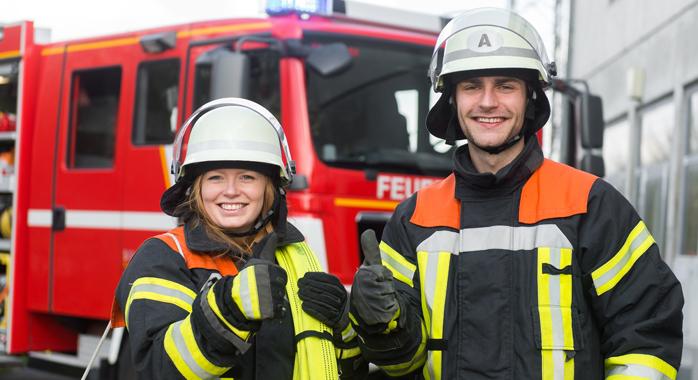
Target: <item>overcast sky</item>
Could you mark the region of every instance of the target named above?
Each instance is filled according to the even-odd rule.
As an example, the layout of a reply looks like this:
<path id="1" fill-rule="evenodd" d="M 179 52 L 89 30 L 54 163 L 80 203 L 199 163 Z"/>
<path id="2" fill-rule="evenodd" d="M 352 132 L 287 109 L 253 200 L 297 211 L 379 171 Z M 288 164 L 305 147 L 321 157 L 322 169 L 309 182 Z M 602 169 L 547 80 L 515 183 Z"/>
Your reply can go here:
<path id="1" fill-rule="evenodd" d="M 116 1 L 94 0 L 1 0 L 4 4 L 0 13 L 0 23 L 6 23 L 25 19 L 34 21 L 36 27 L 51 28 L 51 41 L 57 41 L 76 38 L 86 37 L 194 21 L 262 15 L 265 0 L 120 0 Z M 489 6 L 506 7 L 510 0 L 481 0 L 477 1 L 451 0 L 361 0 L 362 2 L 373 3 L 388 7 L 393 7 L 434 14 L 445 14 L 479 6 Z"/>

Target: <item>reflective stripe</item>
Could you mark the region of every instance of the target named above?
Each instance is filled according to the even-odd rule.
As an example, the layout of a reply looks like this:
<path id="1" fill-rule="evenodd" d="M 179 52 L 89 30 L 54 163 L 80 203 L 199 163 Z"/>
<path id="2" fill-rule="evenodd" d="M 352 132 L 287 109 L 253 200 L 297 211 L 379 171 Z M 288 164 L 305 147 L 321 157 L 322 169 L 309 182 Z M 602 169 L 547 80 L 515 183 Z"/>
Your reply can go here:
<path id="1" fill-rule="evenodd" d="M 342 336 L 342 341 L 344 342 L 348 342 L 353 339 L 358 335 L 356 331 L 354 330 L 353 326 L 350 322 L 345 329 L 341 332 Z"/>
<path id="2" fill-rule="evenodd" d="M 619 251 L 607 262 L 599 268 L 592 272 L 592 278 L 596 289 L 597 295 L 601 295 L 614 287 L 630 270 L 634 264 L 647 250 L 655 241 L 643 221 L 640 221 L 632 231 Z"/>
<path id="3" fill-rule="evenodd" d="M 538 60 L 539 58 L 535 51 L 531 49 L 512 47 L 501 47 L 493 52 L 478 52 L 468 49 L 463 49 L 452 51 L 445 55 L 443 60 L 444 64 L 457 60 L 478 57 L 488 57 L 492 56 L 509 57 L 518 57 L 529 58 Z"/>
<path id="4" fill-rule="evenodd" d="M 167 354 L 181 374 L 187 379 L 215 379 L 230 369 L 230 367 L 219 367 L 210 362 L 202 353 L 196 342 L 189 317 L 177 322 L 170 325 L 165 335 L 164 344 Z"/>
<path id="5" fill-rule="evenodd" d="M 232 296 L 234 300 L 247 319 L 254 320 L 260 319 L 261 315 L 259 304 L 259 300 L 257 292 L 256 272 L 253 267 L 246 270 L 241 271 L 236 277 L 233 282 L 232 291 Z"/>
<path id="6" fill-rule="evenodd" d="M 248 151 L 259 151 L 275 155 L 279 155 L 279 148 L 275 145 L 259 141 L 247 140 L 232 141 L 216 140 L 210 140 L 188 145 L 187 150 L 187 154 L 193 154 L 201 152 L 216 151 L 227 151 L 232 150 L 237 151 L 241 150 Z"/>
<path id="7" fill-rule="evenodd" d="M 191 314 L 191 305 L 196 297 L 196 293 L 190 289 L 178 283 L 168 280 L 152 277 L 143 277 L 136 280 L 131 287 L 127 300 L 124 314 L 127 326 L 130 307 L 133 301 L 140 299 L 155 301 L 172 304 L 181 308 Z"/>
<path id="8" fill-rule="evenodd" d="M 423 324 L 422 323 L 421 330 L 422 339 L 412 359 L 404 363 L 391 365 L 381 365 L 380 368 L 385 371 L 388 375 L 393 377 L 402 376 L 414 371 L 425 364 L 426 352 L 427 333 Z"/>
<path id="9" fill-rule="evenodd" d="M 413 287 L 413 281 L 412 281 L 416 268 L 416 266 L 404 258 L 401 254 L 396 251 L 382 240 L 379 246 L 380 248 L 382 264 L 388 268 L 396 279 L 412 287 Z"/>
<path id="10" fill-rule="evenodd" d="M 432 339 L 443 339 L 443 329 L 445 313 L 445 305 L 451 256 L 451 252 L 434 252 L 418 251 L 417 254 L 421 287 L 422 305 L 427 332 L 427 336 Z M 428 352 L 427 362 L 424 371 L 425 378 L 430 379 L 441 379 L 442 369 L 442 351 L 438 350 Z"/>
<path id="11" fill-rule="evenodd" d="M 207 292 L 206 296 L 201 298 L 201 304 L 204 315 L 209 323 L 220 335 L 233 344 L 242 352 L 245 352 L 251 346 L 246 341 L 250 334 L 250 332 L 237 329 L 224 318 L 215 300 L 215 294 L 212 286 Z"/>
<path id="12" fill-rule="evenodd" d="M 168 232 L 169 233 L 165 233 L 165 235 L 169 236 L 174 242 L 177 248 L 177 251 L 185 260 L 186 263 L 186 258 L 183 252 L 182 246 L 180 245 L 179 241 L 176 236 L 172 233 Z"/>
<path id="13" fill-rule="evenodd" d="M 606 380 L 616 379 L 639 378 L 650 380 L 675 380 L 677 373 L 676 369 L 660 358 L 651 355 L 643 354 L 630 354 L 621 356 L 609 358 L 605 360 Z"/>
<path id="14" fill-rule="evenodd" d="M 543 273 L 543 264 L 549 264 L 559 269 L 570 266 L 572 258 L 572 249 L 563 249 L 542 247 L 537 250 L 537 273 L 538 307 L 541 335 L 542 380 L 566 380 L 573 379 L 574 373 L 574 358 L 567 360 L 564 350 L 574 350 L 571 309 L 572 297 L 572 274 L 551 274 Z"/>
<path id="15" fill-rule="evenodd" d="M 492 249 L 499 249 L 515 251 L 532 250 L 542 246 L 566 248 L 572 248 L 572 244 L 556 225 L 545 224 L 547 225 L 525 226 L 513 227 L 509 226 L 497 226 L 463 229 L 458 233 L 451 231 L 437 231 L 418 245 L 417 251 L 439 252 L 444 251 L 457 253 L 481 251 Z"/>

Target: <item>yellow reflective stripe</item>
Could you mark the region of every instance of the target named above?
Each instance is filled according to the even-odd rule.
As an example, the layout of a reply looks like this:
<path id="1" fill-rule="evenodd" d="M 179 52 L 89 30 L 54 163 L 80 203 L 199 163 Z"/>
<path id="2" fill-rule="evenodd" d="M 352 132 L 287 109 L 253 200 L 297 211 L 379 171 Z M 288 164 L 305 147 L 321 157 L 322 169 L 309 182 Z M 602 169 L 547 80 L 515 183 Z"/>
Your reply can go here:
<path id="1" fill-rule="evenodd" d="M 538 309 L 541 333 L 541 367 L 543 380 L 555 380 L 559 379 L 570 380 L 574 377 L 574 359 L 566 357 L 565 350 L 574 350 L 571 309 L 572 297 L 572 276 L 568 274 L 551 274 L 543 273 L 543 264 L 549 264 L 557 268 L 562 269 L 571 265 L 572 255 L 572 250 L 567 248 L 557 248 L 539 247 L 537 253 L 537 275 Z"/>
<path id="2" fill-rule="evenodd" d="M 213 287 L 211 287 L 207 294 L 207 300 L 210 307 L 213 312 L 224 325 L 236 335 L 246 342 L 251 332 L 238 329 L 227 321 L 223 316 L 215 300 L 215 295 L 213 291 Z"/>
<path id="3" fill-rule="evenodd" d="M 353 339 L 358 335 L 356 331 L 354 329 L 351 323 L 348 323 L 346 327 L 341 333 L 343 343 L 344 342 L 348 342 Z"/>
<path id="4" fill-rule="evenodd" d="M 200 350 L 194 337 L 189 316 L 183 320 L 174 323 L 169 326 L 166 332 L 164 342 L 165 351 L 179 372 L 187 379 L 217 379 L 224 373 L 228 371 L 231 367 L 219 367 L 210 362 L 203 354 Z"/>
<path id="5" fill-rule="evenodd" d="M 428 337 L 434 339 L 443 339 L 443 329 L 445 314 L 445 304 L 451 256 L 451 252 L 431 252 L 419 251 L 417 255 L 419 267 L 419 272 L 421 288 L 423 313 L 425 320 Z M 428 351 L 424 376 L 428 379 L 441 379 L 443 354 L 441 350 Z"/>
<path id="6" fill-rule="evenodd" d="M 337 359 L 343 359 L 352 358 L 357 356 L 361 354 L 360 348 L 358 346 L 356 347 L 343 349 L 341 348 L 335 348 Z"/>
<path id="7" fill-rule="evenodd" d="M 189 353 L 198 365 L 201 368 L 210 374 L 218 376 L 226 372 L 231 367 L 223 367 L 217 366 L 208 360 L 201 351 L 196 341 L 191 324 L 191 320 L 187 316 L 180 325 L 180 332 L 183 336 L 186 347 Z"/>
<path id="8" fill-rule="evenodd" d="M 255 267 L 251 267 L 246 270 L 239 272 L 233 282 L 231 289 L 233 299 L 247 319 L 256 320 L 261 319 L 261 312 L 259 302 L 259 297 L 257 292 Z"/>
<path id="9" fill-rule="evenodd" d="M 599 296 L 613 288 L 630 270 L 635 262 L 640 258 L 655 241 L 649 232 L 644 222 L 640 221 L 631 232 L 621 248 L 611 259 L 596 270 L 592 272 L 592 277 L 596 291 Z"/>
<path id="10" fill-rule="evenodd" d="M 427 333 L 424 325 L 422 323 L 421 329 L 422 339 L 413 357 L 410 361 L 403 363 L 391 365 L 381 365 L 380 368 L 385 371 L 388 375 L 393 377 L 402 376 L 412 372 L 423 366 L 426 358 L 426 349 Z"/>
<path id="11" fill-rule="evenodd" d="M 652 355 L 644 354 L 628 354 L 623 356 L 611 357 L 605 360 L 606 379 L 618 379 L 637 378 L 655 380 L 676 380 L 677 370 L 669 364 L 660 358 Z"/>
<path id="12" fill-rule="evenodd" d="M 413 287 L 413 281 L 412 281 L 416 268 L 416 266 L 407 260 L 399 253 L 382 240 L 379 246 L 381 253 L 382 264 L 388 268 L 396 279 L 412 287 Z"/>
<path id="13" fill-rule="evenodd" d="M 181 284 L 172 281 L 154 277 L 143 277 L 136 280 L 131 287 L 127 300 L 125 310 L 125 320 L 128 325 L 130 307 L 133 301 L 140 299 L 143 300 L 149 300 L 172 304 L 181 308 L 191 314 L 191 305 L 196 296 L 194 291 Z"/>
<path id="14" fill-rule="evenodd" d="M 168 327 L 164 339 L 164 347 L 166 352 L 168 356 L 175 366 L 179 372 L 185 379 L 190 380 L 197 380 L 201 378 L 191 370 L 187 365 L 181 355 L 177 349 L 172 333 L 175 327 L 175 324 L 173 324 Z"/>
<path id="15" fill-rule="evenodd" d="M 427 336 L 429 336 L 431 327 L 431 317 L 432 313 L 430 305 L 427 300 L 427 296 L 426 291 L 424 285 L 426 278 L 427 264 L 428 256 L 428 252 L 424 251 L 418 251 L 417 254 L 418 264 L 420 283 L 421 283 L 420 290 L 420 296 L 424 322 L 427 327 Z"/>

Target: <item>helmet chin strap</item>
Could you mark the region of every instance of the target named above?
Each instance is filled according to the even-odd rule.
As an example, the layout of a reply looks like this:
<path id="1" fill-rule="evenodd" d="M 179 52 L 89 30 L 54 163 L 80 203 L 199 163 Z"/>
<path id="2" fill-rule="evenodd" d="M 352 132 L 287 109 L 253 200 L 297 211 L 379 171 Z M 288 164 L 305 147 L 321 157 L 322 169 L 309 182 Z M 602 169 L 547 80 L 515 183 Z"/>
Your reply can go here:
<path id="1" fill-rule="evenodd" d="M 528 93 L 526 106 L 524 123 L 518 134 L 517 134 L 502 144 L 492 147 L 488 147 L 482 146 L 474 142 L 474 140 L 468 139 L 468 144 L 472 144 L 479 149 L 493 155 L 499 154 L 514 146 L 516 144 L 522 139 L 526 137 L 525 133 L 528 122 L 535 120 L 535 106 L 534 102 L 536 95 L 531 86 L 527 86 L 527 91 Z"/>

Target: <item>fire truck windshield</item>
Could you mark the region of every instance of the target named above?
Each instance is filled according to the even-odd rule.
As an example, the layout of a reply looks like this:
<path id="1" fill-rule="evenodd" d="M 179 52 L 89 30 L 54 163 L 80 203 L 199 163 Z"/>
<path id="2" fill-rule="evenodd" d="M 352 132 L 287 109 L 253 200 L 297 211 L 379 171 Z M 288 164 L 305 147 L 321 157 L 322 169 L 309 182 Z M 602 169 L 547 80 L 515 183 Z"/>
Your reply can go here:
<path id="1" fill-rule="evenodd" d="M 377 170 L 435 175 L 442 175 L 451 171 L 450 149 L 439 140 L 429 135 L 423 123 L 431 103 L 436 96 L 431 91 L 427 73 L 431 51 L 430 47 L 383 41 L 347 38 L 339 41 L 346 43 L 353 58 L 350 68 L 337 75 L 323 77 L 311 69 L 307 69 L 307 91 L 311 134 L 318 157 L 327 165 L 346 168 L 372 168 Z M 337 37 L 314 36 L 305 39 L 308 45 L 314 46 L 338 41 Z"/>

